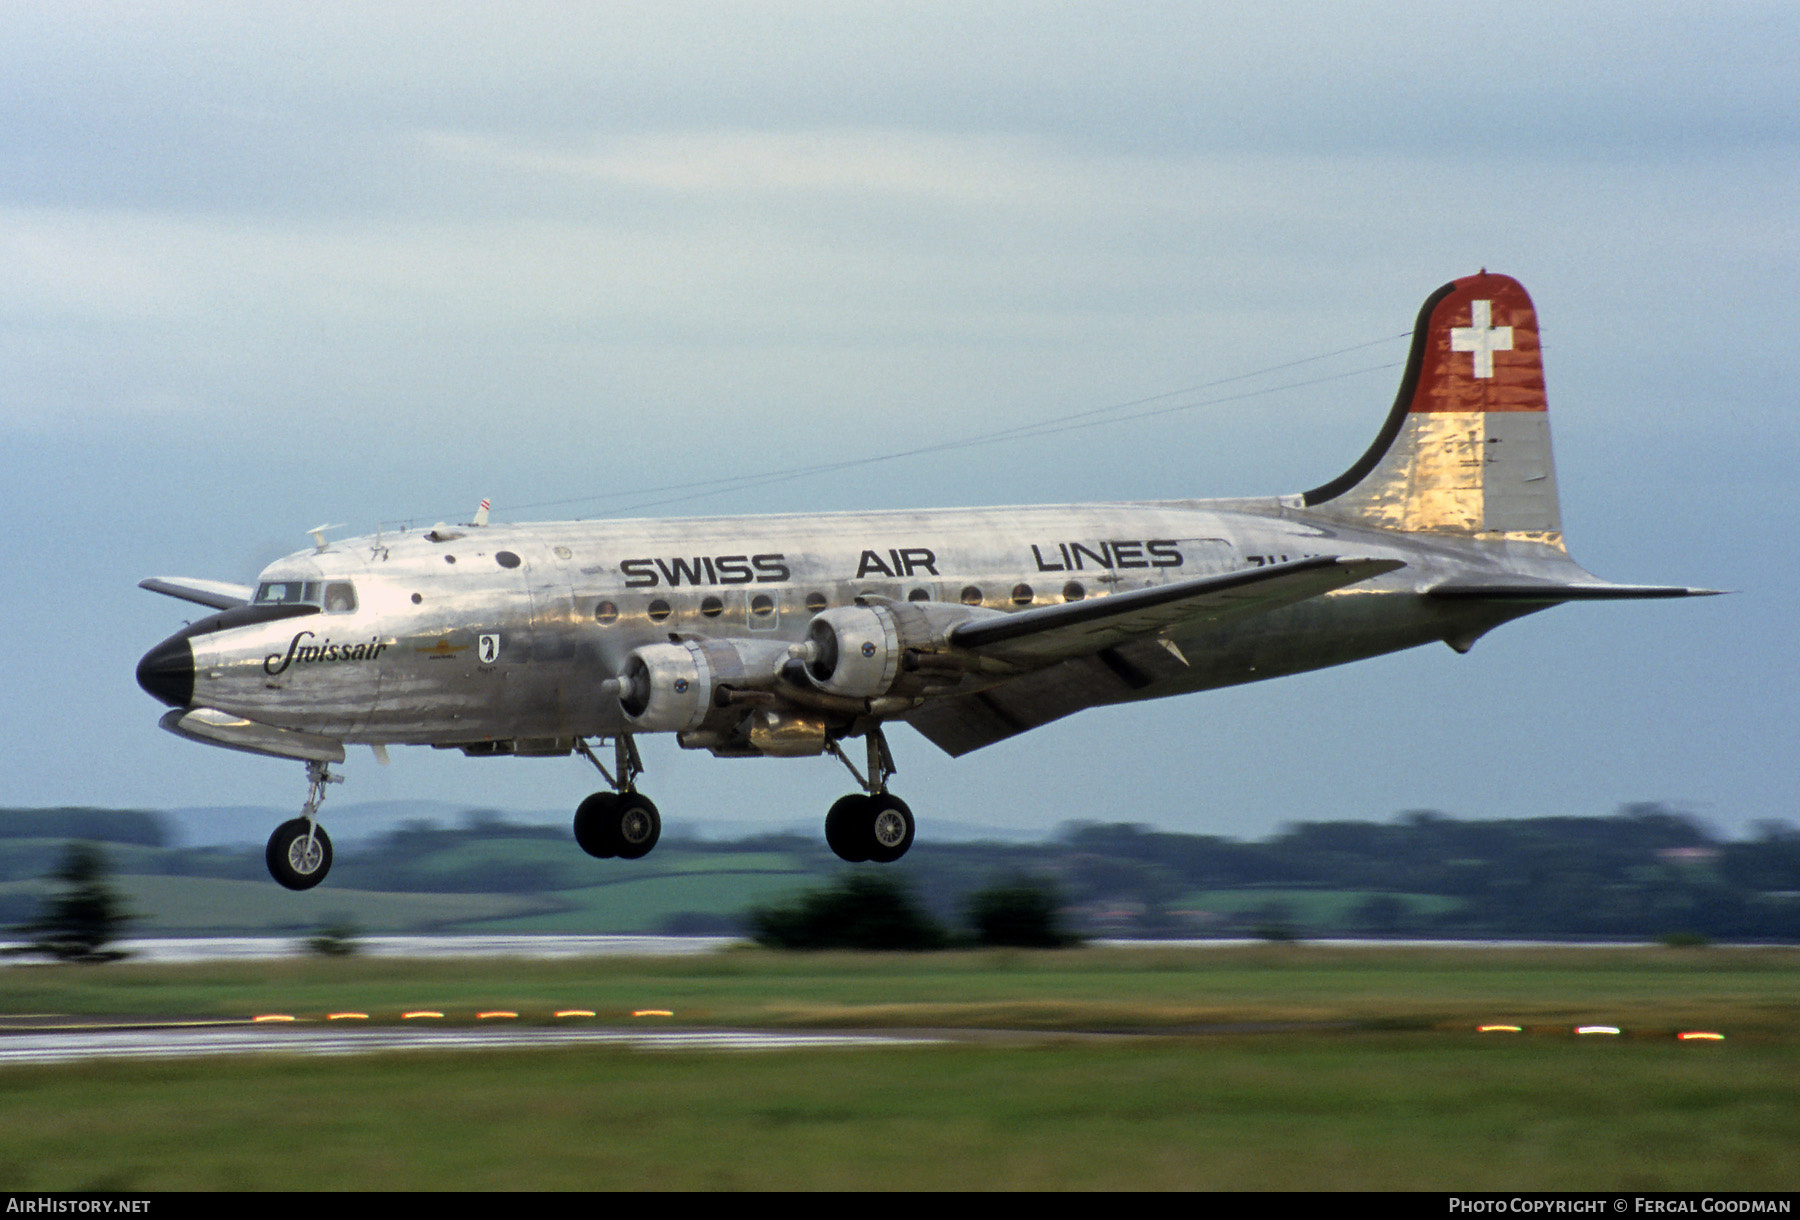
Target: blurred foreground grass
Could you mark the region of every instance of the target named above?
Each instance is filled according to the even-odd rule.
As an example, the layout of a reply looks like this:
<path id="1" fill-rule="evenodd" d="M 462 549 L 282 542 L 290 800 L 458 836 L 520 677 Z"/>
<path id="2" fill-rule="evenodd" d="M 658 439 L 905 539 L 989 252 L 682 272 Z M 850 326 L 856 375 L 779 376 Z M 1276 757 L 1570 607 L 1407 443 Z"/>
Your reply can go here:
<path id="1" fill-rule="evenodd" d="M 1794 1189 L 1800 1057 L 1793 1042 L 1700 1044 L 1422 1034 L 1127 1039 L 1122 1042 L 709 1054 L 593 1050 L 115 1064 L 0 1071 L 0 1185 L 9 1190 L 791 1188 L 1189 1189 Z"/>
<path id="2" fill-rule="evenodd" d="M 494 1053 L 428 1052 L 330 1059 L 273 1057 L 0 1069 L 0 1189 L 983 1188 L 1793 1189 L 1800 1184 L 1800 952 L 1790 950 L 1350 949 L 1297 945 L 1247 948 L 875 955 L 733 952 L 683 959 L 599 958 L 556 962 L 315 960 L 199 966 L 12 967 L 0 971 L 0 1012 L 211 1016 L 439 1007 L 453 1018 L 497 1006 L 531 1017 L 575 1005 L 614 1019 L 643 1006 L 673 1009 L 680 1025 L 945 1026 L 1158 1032 L 1159 1036 L 905 1048 L 728 1053 L 648 1052 L 606 1047 Z M 1477 1035 L 1474 1022 L 1506 1019 L 1556 1034 Z M 1575 1039 L 1569 1025 L 1605 1021 L 1638 1036 Z M 1724 1043 L 1676 1043 L 1669 1031 L 1695 1025 L 1727 1033 Z"/>

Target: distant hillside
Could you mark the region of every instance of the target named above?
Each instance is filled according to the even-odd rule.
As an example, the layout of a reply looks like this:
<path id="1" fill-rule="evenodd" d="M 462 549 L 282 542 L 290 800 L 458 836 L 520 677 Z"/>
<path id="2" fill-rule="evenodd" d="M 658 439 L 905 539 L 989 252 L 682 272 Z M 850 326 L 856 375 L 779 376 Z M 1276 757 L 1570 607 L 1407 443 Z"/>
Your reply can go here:
<path id="1" fill-rule="evenodd" d="M 976 891 L 1019 876 L 1053 885 L 1073 926 L 1092 935 L 1173 936 L 1695 937 L 1800 941 L 1800 831 L 1785 823 L 1764 823 L 1751 840 L 1724 841 L 1689 815 L 1661 806 L 1636 804 L 1609 816 L 1463 821 L 1436 813 L 1409 813 L 1388 822 L 1302 822 L 1259 842 L 1166 832 L 1135 825 L 1076 825 L 1038 842 L 960 840 L 937 832 L 890 869 L 938 919 L 955 924 Z M 64 843 L 77 836 L 98 840 L 141 915 L 138 934 L 303 930 L 342 916 L 367 931 L 733 932 L 749 911 L 858 869 L 834 858 L 817 834 L 760 834 L 724 841 L 672 834 L 644 861 L 594 860 L 577 849 L 563 815 L 537 822 L 430 802 L 386 802 L 340 807 L 331 828 L 338 855 L 330 879 L 316 890 L 290 894 L 267 879 L 261 836 L 288 811 L 218 808 L 165 815 L 133 810 L 0 810 L 0 924 L 15 926 L 32 917 Z"/>

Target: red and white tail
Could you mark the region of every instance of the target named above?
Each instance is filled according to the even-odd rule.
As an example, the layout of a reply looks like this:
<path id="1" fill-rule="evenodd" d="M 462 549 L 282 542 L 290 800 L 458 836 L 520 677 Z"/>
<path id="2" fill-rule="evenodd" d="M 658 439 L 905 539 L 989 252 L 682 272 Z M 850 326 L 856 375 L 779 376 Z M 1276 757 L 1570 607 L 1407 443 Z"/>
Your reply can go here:
<path id="1" fill-rule="evenodd" d="M 1537 319 L 1530 297 L 1516 280 L 1484 271 L 1443 286 L 1427 300 L 1420 313 L 1399 395 L 1375 444 L 1348 472 L 1302 496 L 1306 508 L 1348 521 L 1407 531 L 1521 539 L 1562 546 Z"/>

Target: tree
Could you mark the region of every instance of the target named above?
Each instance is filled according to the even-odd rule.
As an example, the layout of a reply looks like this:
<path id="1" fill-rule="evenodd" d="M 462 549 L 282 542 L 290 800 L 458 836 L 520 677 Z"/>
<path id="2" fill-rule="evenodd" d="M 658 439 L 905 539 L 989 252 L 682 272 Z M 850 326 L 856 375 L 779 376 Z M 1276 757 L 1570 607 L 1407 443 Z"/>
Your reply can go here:
<path id="1" fill-rule="evenodd" d="M 979 943 L 984 945 L 1032 948 L 1056 948 L 1076 944 L 1078 939 L 1063 928 L 1060 921 L 1059 896 L 1048 882 L 1022 877 L 990 888 L 971 896 L 969 918 Z"/>
<path id="2" fill-rule="evenodd" d="M 121 951 L 106 949 L 135 917 L 126 911 L 121 898 L 108 882 L 108 865 L 103 852 L 93 842 L 79 841 L 69 844 L 52 878 L 61 885 L 61 892 L 50 898 L 40 916 L 21 930 L 34 939 L 27 952 L 46 954 L 65 961 L 98 962 L 115 960 L 125 955 Z"/>
<path id="3" fill-rule="evenodd" d="M 1413 910 L 1409 902 L 1392 894 L 1379 893 L 1370 895 L 1354 907 L 1350 914 L 1351 924 L 1359 929 L 1381 934 L 1393 934 L 1407 929 L 1412 922 Z"/>
<path id="4" fill-rule="evenodd" d="M 947 939 L 943 929 L 917 908 L 903 885 L 892 877 L 859 870 L 850 874 L 837 886 L 805 893 L 792 906 L 754 909 L 749 916 L 756 942 L 772 948 L 805 949 L 924 950 L 942 948 Z"/>
<path id="5" fill-rule="evenodd" d="M 357 926 L 346 916 L 339 916 L 320 927 L 318 931 L 304 942 L 308 950 L 317 955 L 329 957 L 346 957 L 355 955 L 360 949 Z"/>

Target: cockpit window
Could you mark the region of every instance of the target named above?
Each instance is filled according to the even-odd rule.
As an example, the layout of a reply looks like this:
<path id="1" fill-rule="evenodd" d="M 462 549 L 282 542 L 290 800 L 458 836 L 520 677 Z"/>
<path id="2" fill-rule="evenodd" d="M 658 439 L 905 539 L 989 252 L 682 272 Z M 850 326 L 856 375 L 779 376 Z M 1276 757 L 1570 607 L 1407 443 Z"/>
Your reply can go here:
<path id="1" fill-rule="evenodd" d="M 303 606 L 321 608 L 330 613 L 351 613 L 357 609 L 357 599 L 353 584 L 347 581 L 264 581 L 258 585 L 253 600 L 255 606 Z"/>
<path id="2" fill-rule="evenodd" d="M 257 605 L 319 605 L 320 582 L 310 581 L 264 581 L 257 588 L 253 603 Z"/>

